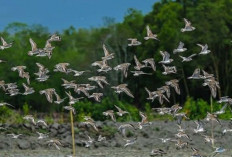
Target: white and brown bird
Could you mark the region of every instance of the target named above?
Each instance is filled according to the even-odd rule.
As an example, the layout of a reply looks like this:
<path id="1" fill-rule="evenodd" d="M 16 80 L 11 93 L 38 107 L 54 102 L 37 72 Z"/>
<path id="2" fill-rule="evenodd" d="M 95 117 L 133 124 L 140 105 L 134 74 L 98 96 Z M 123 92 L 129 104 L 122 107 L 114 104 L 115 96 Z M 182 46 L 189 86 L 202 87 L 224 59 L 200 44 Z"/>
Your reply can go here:
<path id="1" fill-rule="evenodd" d="M 189 56 L 187 57 L 186 57 L 179 55 L 180 58 L 182 58 L 182 62 L 188 62 L 192 61 L 192 57 L 196 56 L 196 54 L 193 54 Z"/>
<path id="2" fill-rule="evenodd" d="M 12 47 L 13 43 L 14 42 L 8 43 L 6 42 L 2 36 L 1 39 L 2 45 L 0 45 L 0 50 L 2 50 Z"/>
<path id="3" fill-rule="evenodd" d="M 70 91 L 68 92 L 65 91 L 65 92 L 67 95 L 69 99 L 69 104 L 72 104 L 70 105 L 74 104 L 79 101 L 79 100 L 85 98 L 83 97 L 75 98 L 72 96 Z"/>
<path id="4" fill-rule="evenodd" d="M 193 73 L 192 76 L 188 77 L 188 79 L 203 79 L 203 77 L 200 73 L 201 69 L 200 71 L 200 68 L 196 68 Z"/>
<path id="5" fill-rule="evenodd" d="M 169 64 L 174 61 L 173 60 L 173 59 L 170 58 L 170 54 L 166 51 L 160 51 L 161 56 L 162 54 L 163 60 L 158 63 L 165 64 Z"/>
<path id="6" fill-rule="evenodd" d="M 152 71 L 156 71 L 156 67 L 155 63 L 154 58 L 148 58 L 142 61 L 145 65 L 146 67 L 150 67 L 154 70 Z"/>
<path id="7" fill-rule="evenodd" d="M 173 51 L 174 54 L 186 51 L 187 49 L 188 48 L 184 48 L 184 43 L 180 41 L 178 47 L 175 49 Z"/>
<path id="8" fill-rule="evenodd" d="M 183 28 L 181 28 L 181 32 L 191 31 L 195 30 L 195 27 L 192 26 L 190 21 L 185 18 L 184 17 L 185 27 Z"/>
<path id="9" fill-rule="evenodd" d="M 127 78 L 127 74 L 129 67 L 131 64 L 129 63 L 124 63 L 120 64 L 114 67 L 114 70 L 119 71 L 117 70 L 121 70 L 122 71 L 125 78 Z"/>
<path id="10" fill-rule="evenodd" d="M 130 46 L 136 46 L 141 45 L 141 42 L 139 41 L 135 38 L 129 38 L 128 40 L 131 42 L 127 45 Z"/>
<path id="11" fill-rule="evenodd" d="M 104 57 L 102 57 L 102 60 L 109 60 L 114 58 L 114 53 L 110 53 L 107 49 L 104 43 L 103 45 Z"/>
<path id="12" fill-rule="evenodd" d="M 158 38 L 157 40 L 157 34 L 153 34 L 149 26 L 148 25 L 146 26 L 147 36 L 143 38 L 146 40 L 153 39 L 160 41 L 159 40 Z"/>
<path id="13" fill-rule="evenodd" d="M 139 71 L 140 70 L 145 67 L 147 67 L 145 65 L 140 63 L 141 62 L 137 59 L 136 55 L 134 55 L 134 59 L 136 66 L 134 66 L 134 69 Z"/>
<path id="14" fill-rule="evenodd" d="M 33 94 L 35 91 L 33 88 L 34 87 L 30 87 L 28 86 L 24 83 L 22 83 L 23 86 L 25 90 L 26 91 L 22 94 L 25 95 Z"/>
<path id="15" fill-rule="evenodd" d="M 103 115 L 107 116 L 111 116 L 110 117 L 114 123 L 115 121 L 116 123 L 116 117 L 115 119 L 114 111 L 113 110 L 109 110 L 104 112 L 103 111 Z"/>
<path id="16" fill-rule="evenodd" d="M 123 92 L 127 94 L 129 96 L 133 98 L 134 98 L 133 94 L 131 92 L 127 87 L 129 85 L 125 84 L 121 84 L 117 86 L 114 86 L 110 87 L 116 90 L 114 91 L 118 94 L 119 94 Z"/>
<path id="17" fill-rule="evenodd" d="M 110 84 L 106 81 L 106 77 L 104 76 L 95 76 L 88 78 L 88 80 L 93 81 L 95 81 L 102 89 L 103 87 L 102 83 L 109 85 Z"/>
<path id="18" fill-rule="evenodd" d="M 92 93 L 91 96 L 90 94 L 88 98 L 94 98 L 95 101 L 100 102 L 101 100 L 102 95 L 103 97 L 103 93 Z"/>
<path id="19" fill-rule="evenodd" d="M 49 88 L 47 89 L 41 90 L 38 92 L 42 95 L 43 94 L 45 94 L 46 97 L 48 102 L 52 103 L 53 101 L 53 95 L 55 91 L 55 89 L 53 88 Z"/>
<path id="20" fill-rule="evenodd" d="M 113 105 L 117 108 L 118 112 L 115 113 L 119 116 L 123 116 L 124 114 L 128 114 L 130 112 L 125 111 L 118 107 L 119 106 Z"/>
<path id="21" fill-rule="evenodd" d="M 49 146 L 55 146 L 56 149 L 60 150 L 60 147 L 58 146 L 63 146 L 60 141 L 56 139 L 51 139 L 53 140 L 50 140 L 46 142 L 48 145 Z"/>
<path id="22" fill-rule="evenodd" d="M 201 46 L 201 53 L 200 51 L 199 55 L 205 55 L 211 52 L 212 51 L 208 50 L 208 45 L 206 43 L 205 45 L 197 44 L 200 48 Z"/>

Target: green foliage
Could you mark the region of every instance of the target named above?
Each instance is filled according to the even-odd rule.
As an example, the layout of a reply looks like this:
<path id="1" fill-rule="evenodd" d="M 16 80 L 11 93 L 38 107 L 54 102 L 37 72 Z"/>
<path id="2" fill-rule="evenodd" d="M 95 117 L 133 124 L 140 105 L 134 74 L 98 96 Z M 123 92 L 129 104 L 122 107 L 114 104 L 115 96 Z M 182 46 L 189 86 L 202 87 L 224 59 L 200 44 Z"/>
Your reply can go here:
<path id="1" fill-rule="evenodd" d="M 113 127 L 104 125 L 101 131 L 104 136 L 113 136 L 117 131 L 117 129 Z"/>
<path id="2" fill-rule="evenodd" d="M 25 103 L 22 108 L 23 108 L 23 111 L 24 115 L 28 115 L 29 111 L 29 107 L 27 103 Z"/>
<path id="3" fill-rule="evenodd" d="M 191 119 L 202 119 L 206 117 L 207 112 L 211 112 L 211 109 L 210 104 L 202 99 L 200 99 L 194 100 L 193 98 L 189 97 L 188 97 L 186 102 L 185 103 L 183 108 L 183 112 L 187 113 L 188 117 Z M 223 114 L 218 116 L 221 119 L 227 119 L 227 120 L 231 118 L 232 116 L 230 111 L 227 107 L 226 113 Z M 215 112 L 221 109 L 224 104 L 219 104 L 215 102 L 213 102 L 213 112 Z"/>

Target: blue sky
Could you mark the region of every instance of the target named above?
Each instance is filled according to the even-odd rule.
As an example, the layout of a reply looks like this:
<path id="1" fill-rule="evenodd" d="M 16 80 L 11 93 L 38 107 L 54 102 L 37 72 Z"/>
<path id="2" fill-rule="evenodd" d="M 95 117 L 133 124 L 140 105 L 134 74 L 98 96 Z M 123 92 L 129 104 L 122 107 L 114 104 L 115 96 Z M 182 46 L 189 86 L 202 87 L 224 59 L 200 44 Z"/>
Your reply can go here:
<path id="1" fill-rule="evenodd" d="M 154 3 L 159 0 L 0 0 L 0 20 L 1 18 L 0 27 L 1 32 L 9 23 L 16 22 L 20 22 L 25 23 L 29 25 L 34 24 L 41 24 L 44 26 L 48 27 L 50 31 L 60 31 L 72 25 L 76 28 L 84 28 L 99 27 L 103 25 L 103 17 L 110 17 L 115 18 L 115 22 L 122 22 L 123 18 L 126 13 L 128 8 L 134 8 L 142 11 L 144 14 L 150 12 Z"/>

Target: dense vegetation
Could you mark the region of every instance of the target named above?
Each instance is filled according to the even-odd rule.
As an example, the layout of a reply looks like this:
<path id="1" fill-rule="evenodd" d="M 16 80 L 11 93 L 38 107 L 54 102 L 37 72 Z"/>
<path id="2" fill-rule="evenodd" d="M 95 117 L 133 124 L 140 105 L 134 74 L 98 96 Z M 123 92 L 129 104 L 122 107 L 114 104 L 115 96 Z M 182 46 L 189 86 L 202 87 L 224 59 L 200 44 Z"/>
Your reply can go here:
<path id="1" fill-rule="evenodd" d="M 63 41 L 54 43 L 56 47 L 51 59 L 32 56 L 28 56 L 27 52 L 31 49 L 29 39 L 31 38 L 37 43 L 38 47 L 44 47 L 46 39 L 51 35 L 47 28 L 40 25 L 34 25 L 30 26 L 22 23 L 12 23 L 7 26 L 4 31 L 0 33 L 7 41 L 15 41 L 12 48 L 1 51 L 0 59 L 8 61 L 0 65 L 0 72 L 1 80 L 5 80 L 6 83 L 15 82 L 20 86 L 25 80 L 18 77 L 17 73 L 10 70 L 12 66 L 23 65 L 27 65 L 27 70 L 31 76 L 31 85 L 37 92 L 31 95 L 25 96 L 20 95 L 12 97 L 8 96 L 1 90 L 0 100 L 7 102 L 22 110 L 24 104 L 29 104 L 29 111 L 45 112 L 43 111 L 58 112 L 63 110 L 61 105 L 49 104 L 44 96 L 40 95 L 37 91 L 47 88 L 53 87 L 61 97 L 65 97 L 65 90 L 61 86 L 62 78 L 69 80 L 76 80 L 76 83 L 88 83 L 87 78 L 97 74 L 96 68 L 90 66 L 93 61 L 100 60 L 103 55 L 102 44 L 104 43 L 111 52 L 115 53 L 115 58 L 108 63 L 112 68 L 120 63 L 128 62 L 132 64 L 130 70 L 134 65 L 133 55 L 136 55 L 141 60 L 153 57 L 157 64 L 157 71 L 152 76 L 140 77 L 134 77 L 130 72 L 128 77 L 124 78 L 121 72 L 113 71 L 104 74 L 111 85 L 117 85 L 123 83 L 128 83 L 130 88 L 136 99 L 132 99 L 125 95 L 116 95 L 110 87 L 106 86 L 104 90 L 98 89 L 94 92 L 104 92 L 104 97 L 102 103 L 97 103 L 92 100 L 85 100 L 74 105 L 79 113 L 79 116 L 83 114 L 89 115 L 93 115 L 93 118 L 104 119 L 100 116 L 102 111 L 114 108 L 114 104 L 118 104 L 122 108 L 127 108 L 136 117 L 139 109 L 148 110 L 152 107 L 159 107 L 160 105 L 156 99 L 153 104 L 146 100 L 147 94 L 144 87 L 154 90 L 163 85 L 167 81 L 174 78 L 180 80 L 181 96 L 176 95 L 173 90 L 170 103 L 166 103 L 165 106 L 170 106 L 176 103 L 184 105 L 186 101 L 186 111 L 192 111 L 206 114 L 206 112 L 200 112 L 202 108 L 197 108 L 198 102 L 205 104 L 204 110 L 209 110 L 208 102 L 210 95 L 209 88 L 202 86 L 203 81 L 195 80 L 188 80 L 187 77 L 191 75 L 196 67 L 203 69 L 209 73 L 213 73 L 220 83 L 221 88 L 218 92 L 218 97 L 228 95 L 232 92 L 232 66 L 230 63 L 232 60 L 232 45 L 231 41 L 232 37 L 232 0 L 213 0 L 209 1 L 201 0 L 164 0 L 154 4 L 153 9 L 150 13 L 144 15 L 139 11 L 130 8 L 122 23 L 114 23 L 111 18 L 105 18 L 104 22 L 105 26 L 101 28 L 83 29 L 77 29 L 72 26 L 69 28 L 58 33 L 61 37 Z M 181 40 L 188 49 L 183 56 L 201 52 L 196 43 L 208 44 L 211 53 L 205 56 L 197 56 L 190 62 L 186 63 L 182 63 L 178 55 L 173 55 L 172 52 L 178 45 Z M 163 67 L 156 62 L 161 60 L 160 50 L 165 50 L 169 52 L 174 60 L 173 65 L 177 66 L 178 74 L 175 74 L 166 76 L 162 75 Z M 90 70 L 91 72 L 78 77 L 53 72 L 54 65 L 61 62 L 70 62 L 70 68 L 78 70 Z M 50 69 L 50 78 L 45 82 L 36 82 L 34 73 L 38 70 L 36 64 L 37 61 Z M 150 40 L 146 41 L 143 39 L 146 34 L 146 25 L 149 25 L 152 31 L 158 34 L 159 41 Z M 183 17 L 189 19 L 196 30 L 192 32 L 182 33 L 180 30 L 184 25 Z M 136 38 L 143 43 L 137 47 L 128 47 L 128 38 Z M 198 115 L 191 118 L 199 118 Z"/>

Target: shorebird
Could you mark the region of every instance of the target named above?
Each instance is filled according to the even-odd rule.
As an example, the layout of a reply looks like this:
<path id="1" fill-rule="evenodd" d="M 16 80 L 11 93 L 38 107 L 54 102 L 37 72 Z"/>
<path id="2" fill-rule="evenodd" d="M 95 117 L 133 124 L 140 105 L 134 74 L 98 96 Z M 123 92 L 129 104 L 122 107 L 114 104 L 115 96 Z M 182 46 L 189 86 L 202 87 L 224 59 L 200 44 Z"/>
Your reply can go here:
<path id="1" fill-rule="evenodd" d="M 35 92 L 33 88 L 28 86 L 24 83 L 22 83 L 23 87 L 24 87 L 25 91 L 23 94 L 23 95 L 27 95 L 31 94 Z"/>
<path id="2" fill-rule="evenodd" d="M 157 34 L 153 34 L 152 31 L 151 31 L 149 26 L 148 25 L 146 26 L 147 36 L 143 38 L 146 40 L 153 39 L 160 41 L 159 40 L 158 38 L 157 40 Z"/>
<path id="3" fill-rule="evenodd" d="M 216 147 L 214 152 L 212 153 L 213 155 L 213 157 L 220 153 L 222 153 L 226 151 L 226 149 L 220 146 L 221 147 Z"/>
<path id="4" fill-rule="evenodd" d="M 106 48 L 105 44 L 103 44 L 104 57 L 102 57 L 103 62 L 105 60 L 109 60 L 114 58 L 114 53 L 109 53 L 109 52 Z"/>
<path id="5" fill-rule="evenodd" d="M 134 139 L 122 139 L 126 141 L 126 144 L 123 146 L 125 147 L 135 144 L 137 142 L 137 138 L 132 138 Z"/>
<path id="6" fill-rule="evenodd" d="M 172 139 L 170 138 L 157 138 L 160 139 L 162 143 L 166 143 Z"/>
<path id="7" fill-rule="evenodd" d="M 91 138 L 91 137 L 87 135 L 88 140 L 84 140 L 86 141 L 82 140 L 83 143 L 85 143 L 85 147 L 88 148 L 91 146 L 94 141 L 95 140 Z"/>
<path id="8" fill-rule="evenodd" d="M 26 69 L 26 66 L 15 66 L 17 67 L 12 67 L 11 69 L 12 71 L 16 71 L 17 70 L 19 74 L 19 77 L 23 78 L 23 74 L 25 69 Z"/>
<path id="9" fill-rule="evenodd" d="M 30 84 L 30 77 L 29 72 L 23 72 L 22 74 L 22 78 L 26 78 L 27 82 L 27 84 Z"/>
<path id="10" fill-rule="evenodd" d="M 76 84 L 74 80 L 70 81 L 64 80 L 66 79 L 61 78 L 61 79 L 63 82 L 64 83 L 60 85 L 63 86 L 64 86 L 65 89 L 74 88 L 76 87 Z"/>
<path id="11" fill-rule="evenodd" d="M 216 102 L 221 103 L 227 103 L 232 102 L 232 101 L 231 97 L 230 99 L 229 96 L 223 96 L 225 97 L 220 97 L 220 100 Z"/>
<path id="12" fill-rule="evenodd" d="M 127 45 L 130 46 L 136 46 L 141 45 L 141 41 L 140 43 L 136 38 L 130 38 L 127 40 L 132 41 Z"/>
<path id="13" fill-rule="evenodd" d="M 36 123 L 34 117 L 31 115 L 27 115 L 23 117 L 23 119 L 28 121 L 35 125 L 36 125 Z"/>
<path id="14" fill-rule="evenodd" d="M 156 71 L 156 65 L 155 64 L 154 58 L 149 58 L 142 61 L 145 64 L 145 67 L 151 67 L 153 69 L 153 71 Z M 148 65 L 148 64 L 150 64 Z M 149 66 L 150 65 L 150 66 Z"/>
<path id="15" fill-rule="evenodd" d="M 102 89 L 103 87 L 102 83 L 109 85 L 110 84 L 106 81 L 106 77 L 104 76 L 95 76 L 88 78 L 88 80 L 93 81 L 95 81 Z"/>
<path id="16" fill-rule="evenodd" d="M 133 72 L 133 76 L 146 75 L 152 75 L 152 73 L 146 73 L 142 71 L 131 71 L 132 74 Z"/>
<path id="17" fill-rule="evenodd" d="M 150 154 L 150 156 L 159 156 L 157 155 L 162 156 L 164 156 L 162 155 L 167 154 L 164 150 L 160 149 L 153 149 Z"/>
<path id="18" fill-rule="evenodd" d="M 99 135 L 98 138 L 97 142 L 98 141 L 99 142 L 106 141 L 106 137 L 105 137 L 101 135 Z"/>
<path id="19" fill-rule="evenodd" d="M 13 43 L 14 42 L 8 43 L 6 42 L 2 36 L 1 39 L 2 45 L 0 45 L 0 50 L 2 50 L 12 47 Z"/>
<path id="20" fill-rule="evenodd" d="M 160 51 L 161 56 L 162 54 L 163 60 L 158 63 L 167 64 L 168 64 L 174 61 L 172 60 L 174 59 L 170 59 L 170 54 L 166 51 Z"/>
<path id="21" fill-rule="evenodd" d="M 186 129 L 184 128 L 182 128 L 182 126 L 178 124 L 175 125 L 179 127 L 178 128 L 177 131 L 180 132 L 185 132 Z"/>
<path id="22" fill-rule="evenodd" d="M 204 157 L 202 156 L 201 156 L 198 149 L 191 147 L 192 151 L 193 151 L 191 157 Z"/>
<path id="23" fill-rule="evenodd" d="M 180 55 L 179 56 L 181 59 L 182 57 L 182 62 L 188 62 L 192 61 L 192 57 L 196 56 L 196 54 L 193 54 L 187 57 L 184 57 Z"/>
<path id="24" fill-rule="evenodd" d="M 177 149 L 181 149 L 187 147 L 188 147 L 188 142 L 180 141 L 182 140 L 179 139 L 175 140 L 170 140 L 177 143 L 175 144 Z"/>
<path id="25" fill-rule="evenodd" d="M 185 18 L 184 17 L 185 27 L 181 29 L 181 32 L 191 31 L 195 30 L 195 27 L 191 26 L 191 22 L 189 21 Z"/>
<path id="26" fill-rule="evenodd" d="M 210 74 L 203 70 L 202 69 L 203 74 L 203 78 L 206 79 L 208 79 L 214 77 L 214 74 Z"/>
<path id="27" fill-rule="evenodd" d="M 170 98 L 170 93 L 171 95 L 170 91 L 170 87 L 167 85 L 165 86 L 163 86 L 159 88 L 157 88 L 157 90 L 161 90 L 165 91 L 168 98 Z"/>
<path id="28" fill-rule="evenodd" d="M 134 69 L 139 71 L 140 70 L 145 67 L 146 67 L 146 66 L 140 63 L 136 56 L 137 55 L 134 55 L 134 59 L 136 66 L 134 66 Z"/>
<path id="29" fill-rule="evenodd" d="M 5 94 L 9 94 L 11 96 L 15 96 L 19 94 L 23 94 L 19 92 L 19 89 L 13 88 L 15 89 L 10 89 L 6 90 L 9 92 Z"/>
<path id="30" fill-rule="evenodd" d="M 197 128 L 192 130 L 196 133 L 200 133 L 205 132 L 205 130 L 203 126 L 203 121 L 202 123 L 199 119 L 198 121 L 194 121 L 197 126 Z"/>
<path id="31" fill-rule="evenodd" d="M 62 99 L 60 97 L 55 91 L 54 94 L 56 97 L 56 101 L 54 101 L 54 103 L 58 104 L 62 104 L 60 103 L 64 102 L 64 100 L 68 97 L 66 97 Z"/>
<path id="32" fill-rule="evenodd" d="M 127 84 L 119 84 L 121 85 L 115 86 L 110 87 L 116 90 L 114 91 L 119 94 L 123 92 L 127 94 L 129 96 L 133 98 L 134 98 L 134 97 L 131 92 L 127 87 Z"/>
<path id="33" fill-rule="evenodd" d="M 228 132 L 232 132 L 232 129 L 225 129 L 221 132 L 224 134 Z"/>
<path id="34" fill-rule="evenodd" d="M 52 34 L 48 40 L 50 42 L 57 41 L 61 41 L 61 37 L 55 33 L 56 34 Z"/>
<path id="35" fill-rule="evenodd" d="M 90 72 L 88 71 L 79 71 L 71 69 L 66 70 L 69 72 L 67 73 L 72 72 L 75 74 L 72 76 L 76 76 L 77 77 L 82 75 L 86 72 Z"/>
<path id="36" fill-rule="evenodd" d="M 119 132 L 124 136 L 122 137 L 126 137 L 126 129 L 129 128 L 133 128 L 134 130 L 134 126 L 131 124 L 123 124 L 118 127 Z"/>
<path id="37" fill-rule="evenodd" d="M 112 121 L 116 122 L 116 117 L 115 119 L 114 111 L 113 110 L 110 110 L 103 112 L 103 115 L 108 116 L 110 116 L 112 120 Z"/>
<path id="38" fill-rule="evenodd" d="M 101 100 L 102 95 L 103 97 L 103 93 L 91 93 L 93 94 L 88 97 L 89 98 L 94 98 L 95 101 L 100 102 Z"/>
<path id="39" fill-rule="evenodd" d="M 43 139 L 48 138 L 48 133 L 46 134 L 38 132 L 35 132 L 40 136 L 36 139 Z"/>
<path id="40" fill-rule="evenodd" d="M 213 114 L 218 115 L 224 114 L 226 109 L 228 105 L 229 104 L 224 104 L 222 108 L 218 111 L 217 111 Z"/>
<path id="41" fill-rule="evenodd" d="M 171 112 L 171 108 L 167 108 L 163 107 L 165 108 L 152 108 L 152 110 L 156 110 L 157 111 L 159 115 L 170 114 Z"/>
<path id="42" fill-rule="evenodd" d="M 103 60 L 103 63 L 100 69 L 96 70 L 99 72 L 106 72 L 107 73 L 109 71 L 113 69 L 108 65 L 107 64 L 107 60 Z"/>
<path id="43" fill-rule="evenodd" d="M 152 92 L 149 90 L 148 89 L 146 86 L 145 89 L 149 96 L 149 97 L 145 99 L 150 100 L 153 102 L 156 97 L 156 92 L 154 91 Z"/>
<path id="44" fill-rule="evenodd" d="M 209 136 L 204 135 L 200 135 L 204 137 L 205 143 L 214 143 L 216 140 L 213 138 Z"/>
<path id="45" fill-rule="evenodd" d="M 157 98 L 159 99 L 159 103 L 162 104 L 163 104 L 163 99 L 164 99 L 168 102 L 169 102 L 168 98 L 164 95 L 165 91 L 162 89 L 157 89 L 157 90 L 153 92 L 154 96 L 153 100 L 154 99 Z"/>
<path id="46" fill-rule="evenodd" d="M 0 80 L 0 88 L 4 89 L 2 90 L 5 91 L 6 91 L 5 85 L 6 85 L 4 80 Z"/>
<path id="47" fill-rule="evenodd" d="M 179 138 L 184 137 L 190 140 L 191 140 L 189 136 L 190 135 L 188 135 L 184 132 L 179 132 L 176 134 L 174 135 Z"/>
<path id="48" fill-rule="evenodd" d="M 212 114 L 208 112 L 207 111 L 207 115 L 205 119 L 207 121 L 215 121 L 219 123 L 221 125 L 222 125 L 218 118 L 217 119 L 217 115 L 216 114 Z"/>
<path id="49" fill-rule="evenodd" d="M 144 113 L 140 111 L 139 114 L 142 119 L 140 123 L 139 121 L 138 124 L 139 129 L 141 129 L 145 126 L 149 126 L 153 123 L 151 122 L 149 122 L 147 117 Z"/>
<path id="50" fill-rule="evenodd" d="M 8 61 L 1 60 L 0 58 L 0 63 L 6 63 Z"/>
<path id="51" fill-rule="evenodd" d="M 13 133 L 11 134 L 7 134 L 8 136 L 12 136 L 13 139 L 18 139 L 20 135 L 21 137 L 22 135 L 23 134 L 19 134 L 17 135 Z"/>
<path id="52" fill-rule="evenodd" d="M 58 146 L 63 146 L 59 140 L 53 139 L 51 140 L 50 140 L 46 142 L 48 145 L 49 146 L 53 146 L 51 145 L 55 146 L 56 149 L 60 150 L 60 147 Z"/>
<path id="53" fill-rule="evenodd" d="M 119 111 L 115 113 L 119 116 L 123 116 L 124 114 L 128 114 L 130 112 L 124 111 L 120 108 L 118 106 L 114 105 L 117 109 Z"/>
<path id="54" fill-rule="evenodd" d="M 84 122 L 83 123 L 84 125 L 88 125 L 92 126 L 95 131 L 98 132 L 99 132 L 99 131 L 95 124 L 95 121 L 91 118 L 92 119 L 88 119 Z"/>
<path id="55" fill-rule="evenodd" d="M 45 46 L 43 50 L 47 53 L 50 54 L 48 53 L 52 53 L 52 52 L 55 47 L 51 45 L 50 41 L 48 40 L 47 39 Z M 52 56 L 47 56 L 50 57 Z M 50 59 L 50 58 L 49 57 L 49 59 Z"/>
<path id="56" fill-rule="evenodd" d="M 53 95 L 55 91 L 55 89 L 53 88 L 49 88 L 47 89 L 41 90 L 38 92 L 42 95 L 43 94 L 45 94 L 46 97 L 48 102 L 52 103 L 53 101 Z"/>
<path id="57" fill-rule="evenodd" d="M 43 120 L 41 119 L 39 120 L 37 120 L 36 125 L 39 125 L 37 124 L 42 125 L 44 125 L 42 126 L 48 127 L 47 123 Z"/>
<path id="58" fill-rule="evenodd" d="M 67 95 L 69 99 L 69 104 L 72 104 L 70 105 L 74 104 L 79 101 L 79 100 L 84 98 L 85 97 L 75 98 L 72 96 L 70 91 L 68 92 L 65 91 L 65 92 Z"/>
<path id="59" fill-rule="evenodd" d="M 81 91 L 85 96 L 89 97 L 89 94 L 86 88 L 86 87 L 80 85 L 76 85 L 74 88 L 74 92 L 75 92 L 79 94 L 80 94 Z"/>
<path id="60" fill-rule="evenodd" d="M 176 93 L 179 95 L 180 95 L 180 89 L 179 84 L 179 80 L 176 79 L 172 79 L 174 80 L 166 81 L 165 84 L 174 88 Z"/>
<path id="61" fill-rule="evenodd" d="M 184 43 L 180 41 L 179 44 L 179 46 L 175 49 L 173 51 L 174 54 L 186 51 L 187 49 L 188 48 L 184 48 Z"/>
<path id="62" fill-rule="evenodd" d="M 123 74 L 125 78 L 127 77 L 127 73 L 128 69 L 131 64 L 129 63 L 124 63 L 120 64 L 114 67 L 114 70 L 118 71 L 119 70 L 123 71 Z"/>
<path id="63" fill-rule="evenodd" d="M 200 44 L 196 44 L 201 47 L 202 50 L 201 51 L 199 54 L 200 55 L 205 55 L 211 52 L 212 51 L 208 50 L 208 45 L 206 43 L 204 46 Z"/>
<path id="64" fill-rule="evenodd" d="M 95 62 L 90 65 L 95 67 L 96 66 L 97 66 L 101 68 L 103 64 L 103 61 L 95 61 Z"/>
<path id="65" fill-rule="evenodd" d="M 67 63 L 59 63 L 55 65 L 54 73 L 55 72 L 62 72 L 68 74 L 67 67 L 71 64 Z"/>
<path id="66" fill-rule="evenodd" d="M 37 44 L 34 42 L 32 38 L 30 38 L 29 41 L 31 45 L 31 49 L 33 50 L 29 51 L 28 50 L 28 55 L 31 56 L 37 54 L 38 54 L 44 50 L 37 48 Z"/>
<path id="67" fill-rule="evenodd" d="M 205 78 L 203 85 L 204 86 L 208 86 L 210 88 L 211 94 L 214 98 L 216 98 L 217 90 L 218 89 L 220 89 L 220 86 L 218 81 L 216 81 L 214 77 L 206 79 Z"/>
<path id="68" fill-rule="evenodd" d="M 176 66 L 165 66 L 164 64 L 162 65 L 164 69 L 164 72 L 162 72 L 163 75 L 167 75 L 173 73 L 173 74 L 177 73 L 177 71 Z"/>
<path id="69" fill-rule="evenodd" d="M 5 102 L 1 102 L 0 105 L 0 107 L 5 106 L 10 106 L 14 108 L 16 108 L 14 106 L 10 104 Z"/>
<path id="70" fill-rule="evenodd" d="M 196 68 L 193 73 L 192 76 L 188 77 L 188 79 L 202 79 L 205 78 L 201 75 L 200 74 L 200 68 Z"/>
<path id="71" fill-rule="evenodd" d="M 186 115 L 186 113 L 177 113 L 173 115 L 175 116 L 173 117 L 177 118 L 177 124 L 179 124 L 180 125 L 183 119 L 183 118 L 188 119 L 189 119 Z"/>

